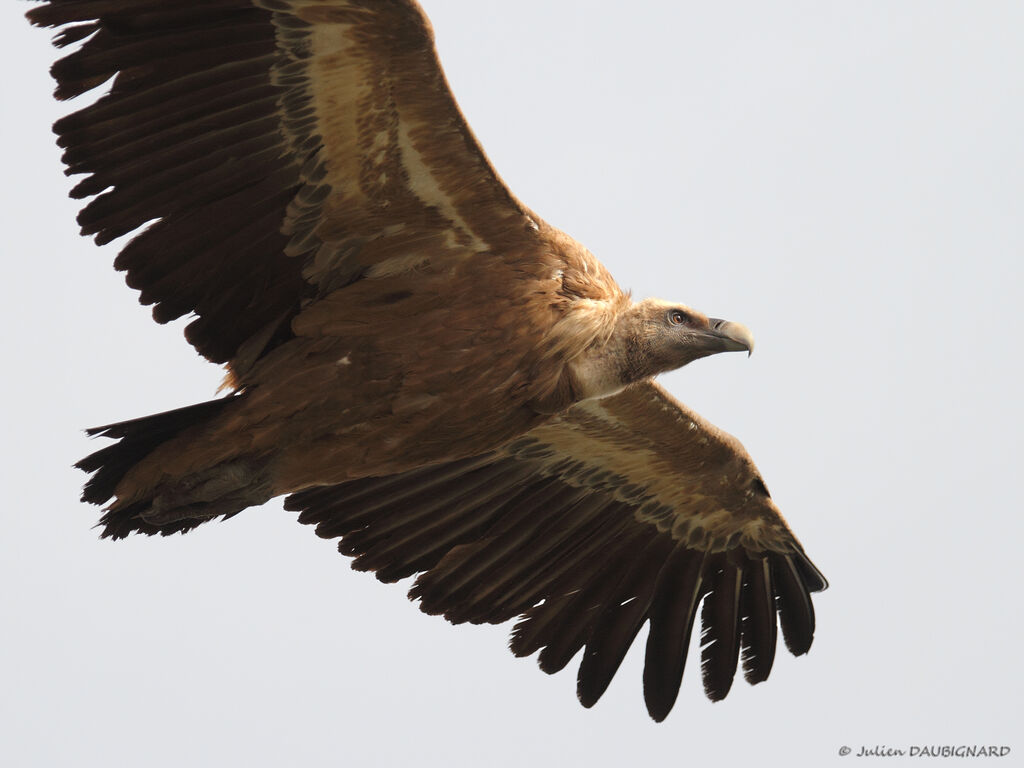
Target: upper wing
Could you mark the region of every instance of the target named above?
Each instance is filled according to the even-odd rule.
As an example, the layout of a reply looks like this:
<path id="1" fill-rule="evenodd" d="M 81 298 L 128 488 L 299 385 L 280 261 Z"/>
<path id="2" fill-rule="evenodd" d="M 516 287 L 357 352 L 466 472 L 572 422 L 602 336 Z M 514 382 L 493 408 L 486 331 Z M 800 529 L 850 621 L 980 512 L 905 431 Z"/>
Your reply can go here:
<path id="1" fill-rule="evenodd" d="M 715 701 L 727 695 L 741 655 L 746 679 L 753 684 L 767 679 L 775 655 L 777 611 L 787 647 L 798 656 L 810 649 L 815 618 L 809 594 L 827 586 L 781 517 L 749 457 L 738 442 L 685 409 L 654 383 L 644 382 L 606 399 L 583 403 L 495 453 L 391 476 L 304 491 L 288 497 L 286 507 L 302 511 L 300 522 L 316 524 L 320 537 L 341 537 L 340 552 L 357 557 L 352 566 L 390 582 L 422 571 L 410 593 L 425 611 L 457 622 L 501 622 L 522 614 L 510 646 L 518 656 L 540 651 L 540 667 L 550 673 L 561 669 L 585 646 L 578 677 L 578 696 L 590 707 L 603 693 L 644 621 L 650 620 L 644 675 L 644 694 L 650 716 L 661 721 L 676 701 L 693 624 L 702 600 L 702 670 L 706 694 Z"/>
<path id="2" fill-rule="evenodd" d="M 535 228 L 486 160 L 453 100 L 437 60 L 430 25 L 414 0 L 196 0 L 52 0 L 28 13 L 33 24 L 64 27 L 54 44 L 85 43 L 53 66 L 58 99 L 72 98 L 113 79 L 108 95 L 55 123 L 68 174 L 89 174 L 71 192 L 76 199 L 94 196 L 78 216 L 83 232 L 104 243 L 155 221 L 123 248 L 115 263 L 161 323 L 195 312 L 185 336 L 204 355 L 241 373 L 269 346 L 290 334 L 289 322 L 305 302 L 368 274 L 394 274 L 437 259 L 458 258 L 531 236 Z"/>

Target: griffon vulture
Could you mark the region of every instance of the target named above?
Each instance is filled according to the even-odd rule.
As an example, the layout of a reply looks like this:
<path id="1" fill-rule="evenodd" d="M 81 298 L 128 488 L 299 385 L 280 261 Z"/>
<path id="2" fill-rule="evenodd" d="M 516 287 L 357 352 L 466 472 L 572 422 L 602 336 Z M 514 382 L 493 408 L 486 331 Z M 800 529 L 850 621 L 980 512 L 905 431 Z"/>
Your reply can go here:
<path id="1" fill-rule="evenodd" d="M 766 680 L 776 651 L 776 613 L 788 650 L 803 655 L 813 641 L 814 615 L 809 594 L 826 586 L 774 505 L 743 446 L 672 399 L 651 377 L 714 353 L 753 349 L 747 328 L 654 298 L 633 302 L 585 247 L 543 221 L 512 194 L 492 168 L 456 106 L 436 57 L 430 24 L 414 0 L 51 0 L 28 13 L 32 23 L 61 28 L 55 45 L 81 44 L 53 66 L 57 98 L 66 100 L 109 82 L 109 94 L 55 123 L 68 174 L 84 174 L 71 196 L 90 199 L 78 216 L 83 232 L 102 244 L 142 228 L 114 261 L 160 324 L 191 314 L 185 337 L 205 358 L 227 366 L 229 395 L 206 403 L 89 430 L 116 440 L 77 464 L 90 474 L 83 500 L 105 506 L 102 536 L 179 533 L 277 497 L 363 569 L 388 582 L 419 574 L 410 593 L 424 611 L 458 622 L 504 622 L 519 616 L 510 645 L 516 655 L 538 654 L 544 672 L 560 670 L 582 649 L 577 695 L 586 707 L 600 698 L 641 626 L 650 621 L 643 681 L 648 712 L 665 719 L 677 696 L 692 627 L 701 614 L 703 687 L 713 701 L 727 695 L 739 661 L 749 683 Z"/>

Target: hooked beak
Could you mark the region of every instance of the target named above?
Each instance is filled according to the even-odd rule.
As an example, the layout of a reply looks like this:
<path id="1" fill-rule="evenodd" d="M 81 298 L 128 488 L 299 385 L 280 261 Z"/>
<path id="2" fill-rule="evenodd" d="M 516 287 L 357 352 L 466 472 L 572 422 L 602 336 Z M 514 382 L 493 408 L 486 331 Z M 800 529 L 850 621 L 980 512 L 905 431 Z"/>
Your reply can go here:
<path id="1" fill-rule="evenodd" d="M 708 335 L 716 340 L 721 346 L 724 351 L 748 351 L 748 358 L 754 349 L 754 339 L 752 333 L 745 325 L 716 318 L 709 318 L 709 324 Z"/>

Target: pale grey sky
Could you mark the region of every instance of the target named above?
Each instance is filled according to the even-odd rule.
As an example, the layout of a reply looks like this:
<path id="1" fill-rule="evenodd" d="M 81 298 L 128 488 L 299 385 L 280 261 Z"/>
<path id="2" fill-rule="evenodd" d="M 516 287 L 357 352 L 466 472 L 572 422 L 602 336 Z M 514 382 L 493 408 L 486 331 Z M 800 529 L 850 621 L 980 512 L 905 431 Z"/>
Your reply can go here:
<path id="1" fill-rule="evenodd" d="M 409 605 L 403 590 L 359 573 L 276 502 L 180 538 L 98 541 L 95 510 L 76 501 L 84 476 L 69 466 L 93 448 L 80 429 L 208 399 L 220 381 L 219 369 L 200 360 L 173 327 L 157 327 L 111 267 L 116 248 L 98 249 L 79 235 L 49 125 L 69 108 L 51 101 L 49 35 L 22 22 L 25 3 L 4 3 L 0 27 L 4 85 L 3 282 L 3 534 L 0 538 L 0 762 L 6 765 L 429 765 L 832 764 L 842 745 L 1007 744 L 1020 764 L 1019 692 L 1023 684 L 1019 543 L 1022 537 L 1020 304 L 1024 282 L 1024 5 L 1016 2 L 515 2 L 426 1 L 446 71 L 468 119 L 505 181 L 538 213 L 586 244 L 637 297 L 654 294 L 750 325 L 759 341 L 756 354 L 715 357 L 663 378 L 670 391 L 746 444 L 794 530 L 833 586 L 815 599 L 819 628 L 810 655 L 796 660 L 781 650 L 769 682 L 752 688 L 739 680 L 724 703 L 704 700 L 693 653 L 677 706 L 664 725 L 648 720 L 641 697 L 642 642 L 636 644 L 603 700 L 589 712 L 576 703 L 574 670 L 551 677 L 505 650 L 509 627 L 454 627 Z"/>

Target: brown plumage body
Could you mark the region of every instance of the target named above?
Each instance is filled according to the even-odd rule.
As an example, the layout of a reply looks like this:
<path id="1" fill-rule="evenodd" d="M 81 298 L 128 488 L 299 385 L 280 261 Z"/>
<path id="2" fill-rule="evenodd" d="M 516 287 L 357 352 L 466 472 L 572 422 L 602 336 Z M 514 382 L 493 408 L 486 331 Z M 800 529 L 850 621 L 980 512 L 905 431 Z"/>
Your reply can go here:
<path id="1" fill-rule="evenodd" d="M 428 266 L 415 272 L 370 279 L 336 290 L 305 310 L 291 323 L 296 336 L 258 361 L 234 384 L 247 393 L 215 418 L 165 443 L 128 472 L 117 488 L 116 508 L 164 494 L 188 503 L 178 485 L 226 464 L 235 472 L 245 464 L 244 482 L 253 494 L 245 507 L 307 487 L 405 471 L 416 467 L 485 453 L 536 427 L 583 398 L 570 364 L 589 354 L 598 355 L 631 303 L 600 263 L 578 243 L 546 225 L 528 226 L 533 260 L 525 262 L 515 250 L 457 264 L 454 274 L 437 274 Z M 237 511 L 234 497 L 225 508 L 212 503 L 203 516 Z M 485 292 L 475 289 L 483 283 L 493 287 Z"/>
<path id="2" fill-rule="evenodd" d="M 105 505 L 103 536 L 180 533 L 278 496 L 362 568 L 389 582 L 419 573 L 411 594 L 425 611 L 456 621 L 499 622 L 519 616 L 511 649 L 520 656 L 538 651 L 542 670 L 557 672 L 582 648 L 578 693 L 586 707 L 598 700 L 644 621 L 650 623 L 643 687 L 649 713 L 660 721 L 674 705 L 696 616 L 705 631 L 702 673 L 709 698 L 726 696 L 739 662 L 752 684 L 766 679 L 774 659 L 777 623 L 791 652 L 806 653 L 815 632 L 810 594 L 826 586 L 780 515 L 743 446 L 671 399 L 651 378 L 710 354 L 753 349 L 749 330 L 678 304 L 649 299 L 634 303 L 590 252 L 517 201 L 487 160 L 454 102 L 438 63 L 429 22 L 413 0 L 89 0 L 52 0 L 28 13 L 36 24 L 63 27 L 56 45 L 83 44 L 53 66 L 58 98 L 71 98 L 110 80 L 110 94 L 55 124 L 69 173 L 86 174 L 71 196 L 89 198 L 79 217 L 83 232 L 104 243 L 144 227 L 114 261 L 160 323 L 193 313 L 185 337 L 209 360 L 227 365 L 229 397 L 89 431 L 118 440 L 77 464 L 91 474 L 82 499 Z"/>

